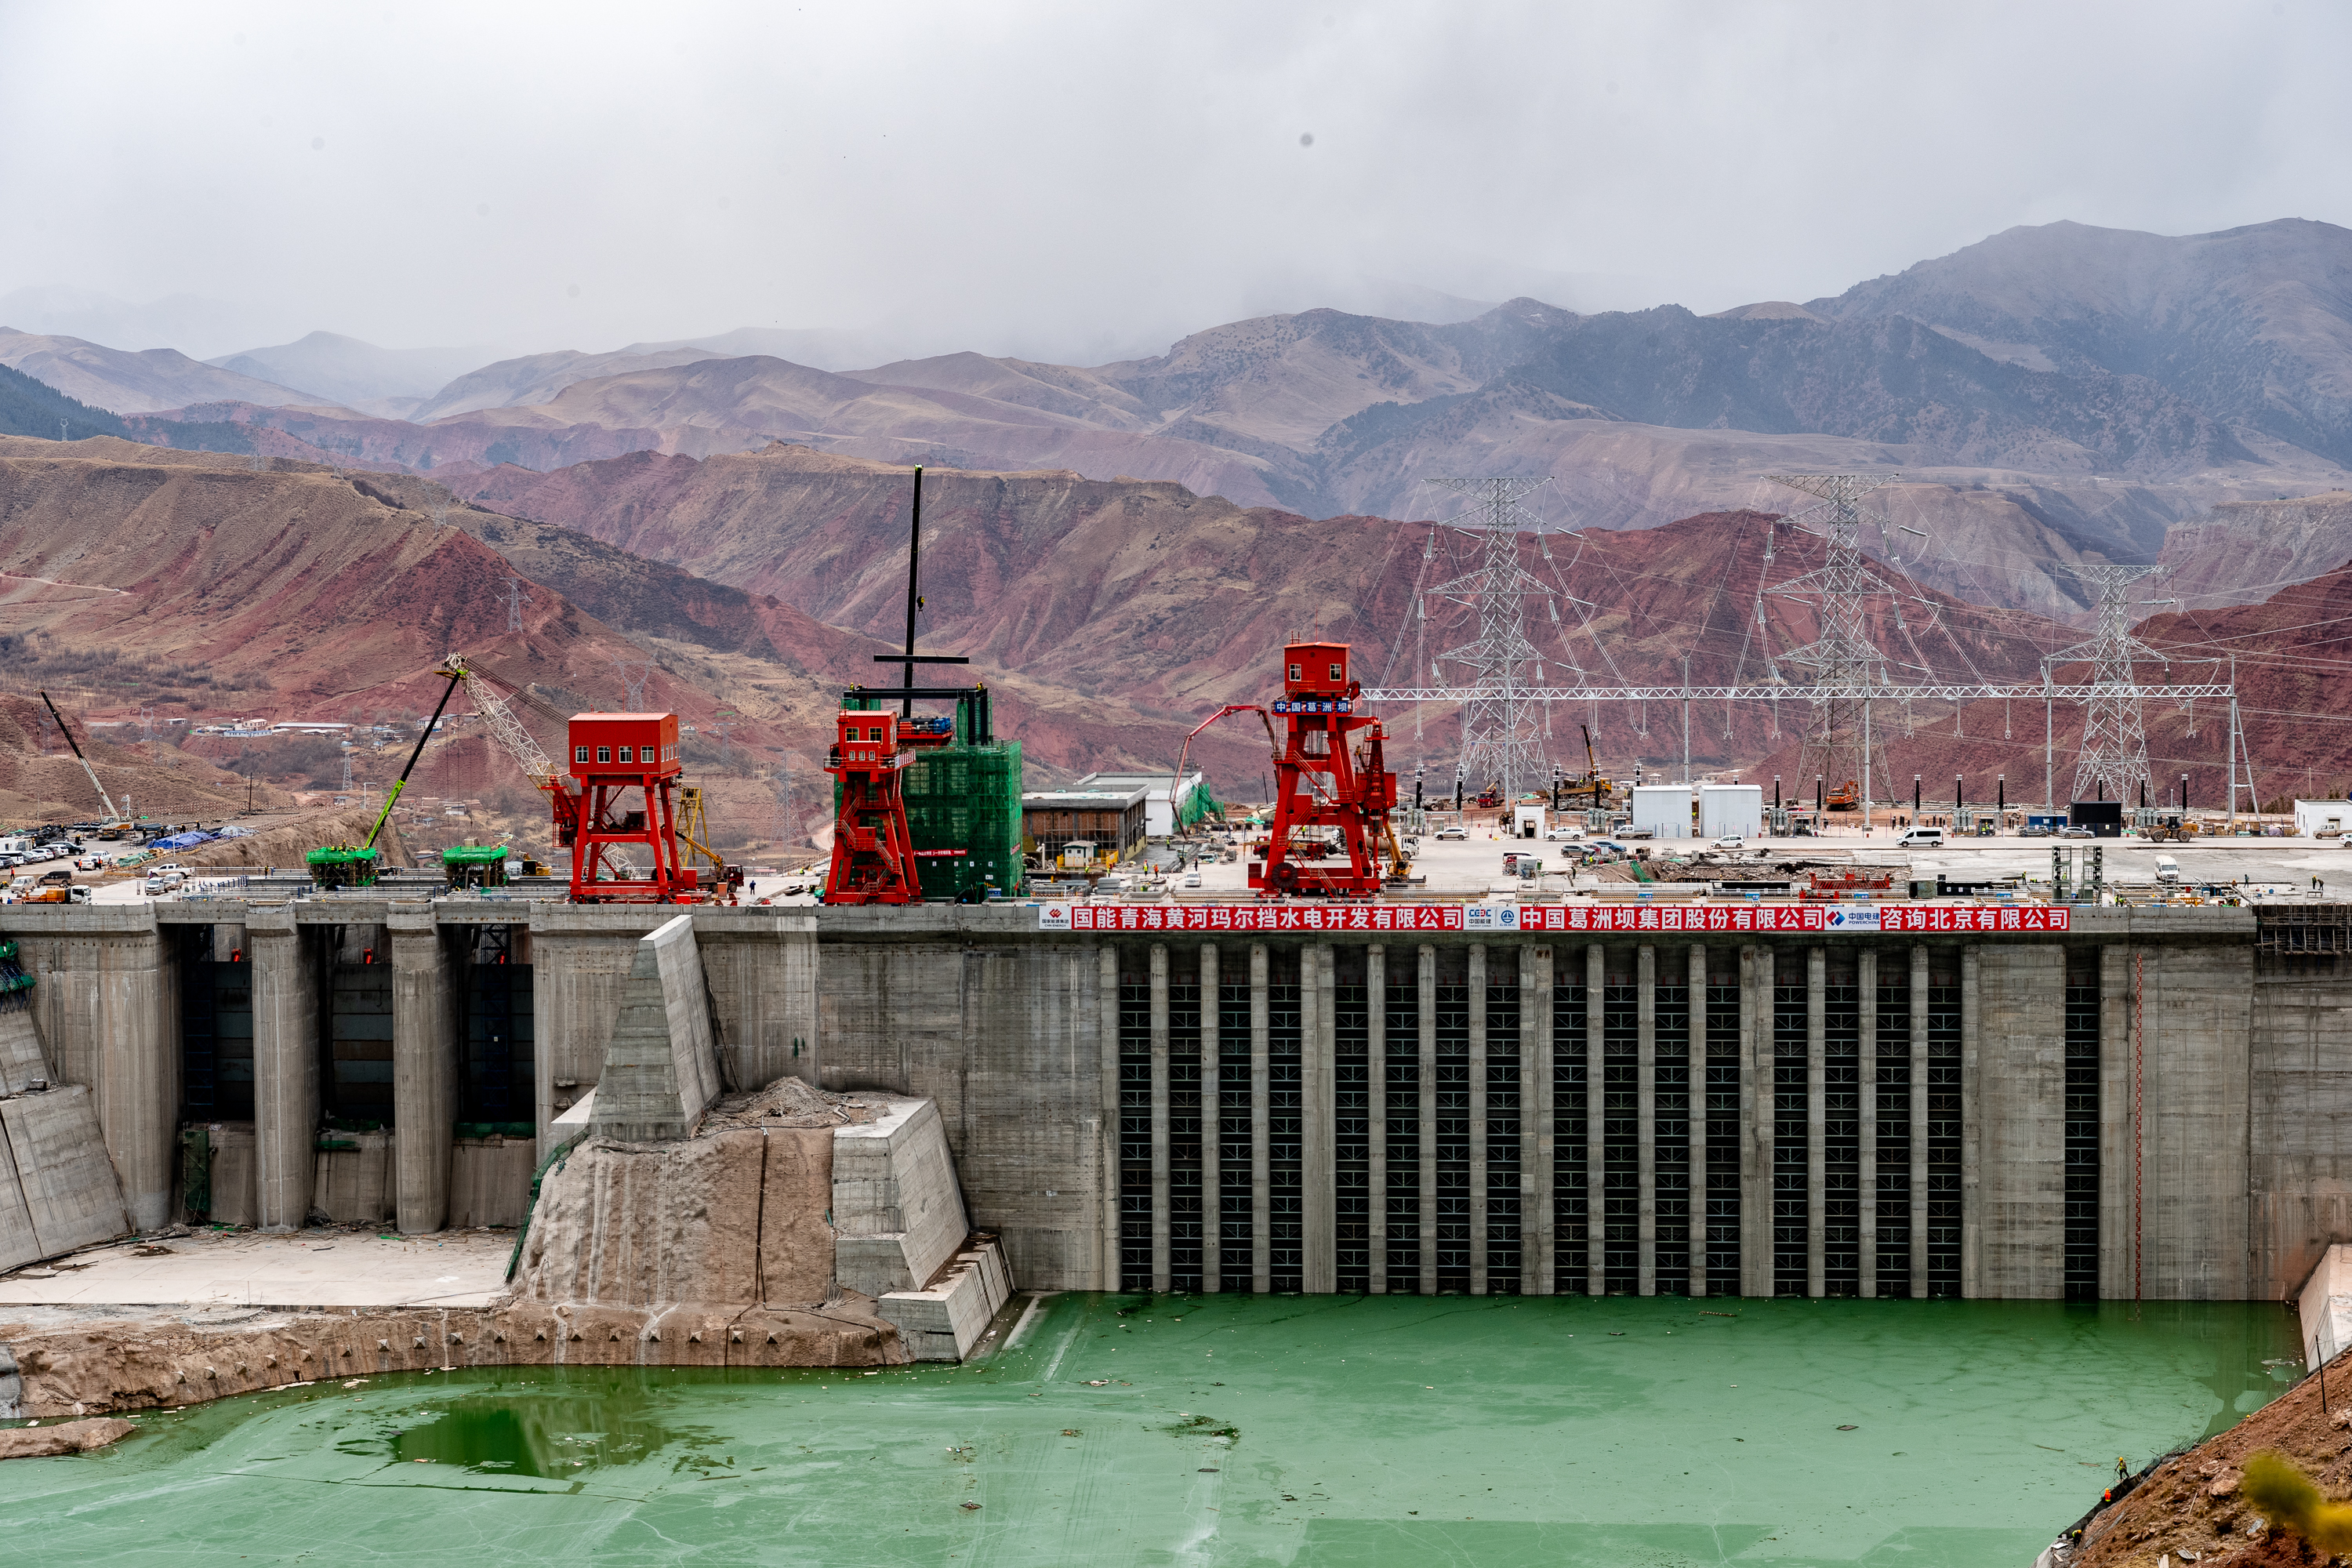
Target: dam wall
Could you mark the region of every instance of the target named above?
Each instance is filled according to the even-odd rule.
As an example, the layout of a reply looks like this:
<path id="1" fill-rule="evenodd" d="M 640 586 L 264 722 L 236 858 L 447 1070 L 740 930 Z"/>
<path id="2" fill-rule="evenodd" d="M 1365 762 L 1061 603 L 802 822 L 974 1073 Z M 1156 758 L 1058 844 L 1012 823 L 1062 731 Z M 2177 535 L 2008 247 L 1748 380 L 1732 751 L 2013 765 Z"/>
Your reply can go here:
<path id="1" fill-rule="evenodd" d="M 729 1090 L 794 1075 L 827 1090 L 877 1089 L 934 1101 L 973 1228 L 995 1234 L 1024 1289 L 2273 1300 L 2296 1289 L 2352 1215 L 2352 907 L 2080 909 L 2065 931 L 1066 931 L 1035 904 L 904 909 L 692 910 L 714 1059 Z M 679 915 L 676 908 L 337 896 L 0 909 L 37 982 L 32 1019 L 62 1081 L 87 1087 L 133 1218 L 159 1226 L 184 1202 L 183 1127 L 251 1128 L 257 1220 L 299 1226 L 318 1204 L 316 1144 L 341 1128 L 390 1128 L 398 1226 L 422 1232 L 520 1199 L 485 1186 L 528 1180 L 517 1149 L 597 1087 L 642 940 Z"/>

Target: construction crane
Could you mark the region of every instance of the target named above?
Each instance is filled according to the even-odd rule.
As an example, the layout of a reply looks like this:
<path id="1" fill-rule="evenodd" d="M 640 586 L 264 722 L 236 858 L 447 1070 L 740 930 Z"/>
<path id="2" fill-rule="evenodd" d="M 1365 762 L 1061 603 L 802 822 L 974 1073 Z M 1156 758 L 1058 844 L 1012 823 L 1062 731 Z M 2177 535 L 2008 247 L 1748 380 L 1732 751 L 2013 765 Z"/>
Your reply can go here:
<path id="1" fill-rule="evenodd" d="M 1360 686 L 1349 677 L 1349 646 L 1318 641 L 1286 645 L 1284 690 L 1270 709 L 1229 703 L 1194 730 L 1193 735 L 1227 714 L 1258 712 L 1272 742 L 1276 796 L 1268 837 L 1250 844 L 1249 885 L 1265 892 L 1327 897 L 1373 897 L 1389 879 L 1408 876 L 1409 867 L 1388 817 L 1397 800 L 1395 776 L 1383 763 L 1384 731 L 1379 721 L 1355 710 Z M 1175 775 L 1180 785 L 1192 736 L 1188 736 Z M 1277 736 L 1271 720 L 1285 717 L 1287 736 Z M 1350 747 L 1349 737 L 1364 731 L 1361 742 Z"/>
<path id="2" fill-rule="evenodd" d="M 109 821 L 121 821 L 121 815 L 100 781 L 89 759 L 81 751 L 55 704 L 43 689 L 39 694 L 78 759 L 83 767 L 106 810 Z"/>
<path id="3" fill-rule="evenodd" d="M 448 681 L 407 763 L 390 790 L 365 841 L 360 846 L 324 846 L 309 850 L 305 856 L 314 884 L 321 889 L 373 886 L 377 879 L 379 853 L 374 846 L 395 804 L 456 690 L 464 679 L 464 670 L 454 656 L 434 672 Z"/>

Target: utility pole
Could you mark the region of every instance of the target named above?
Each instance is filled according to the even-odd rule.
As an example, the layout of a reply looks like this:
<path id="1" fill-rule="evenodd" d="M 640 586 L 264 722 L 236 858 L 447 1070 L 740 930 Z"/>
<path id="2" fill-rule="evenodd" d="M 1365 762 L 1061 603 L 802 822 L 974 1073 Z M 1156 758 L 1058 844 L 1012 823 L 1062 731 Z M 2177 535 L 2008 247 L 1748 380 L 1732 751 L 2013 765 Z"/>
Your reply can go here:
<path id="1" fill-rule="evenodd" d="M 2239 712 L 2235 693 L 2234 654 L 2230 659 L 2231 696 L 2230 702 L 2228 749 L 2228 787 L 2229 791 L 2228 821 L 2233 837 L 2237 814 L 2237 763 Z"/>
<path id="2" fill-rule="evenodd" d="M 1690 737 L 1689 654 L 1684 653 L 1681 657 L 1683 682 L 1682 722 L 1683 757 L 1683 783 L 1686 787 L 1691 784 Z"/>
<path id="3" fill-rule="evenodd" d="M 918 614 L 924 606 L 919 589 L 919 549 L 920 542 L 923 466 L 914 465 L 910 531 L 908 581 L 907 599 L 902 687 L 911 689 L 914 685 Z M 902 699 L 902 716 L 911 718 L 913 697 Z"/>

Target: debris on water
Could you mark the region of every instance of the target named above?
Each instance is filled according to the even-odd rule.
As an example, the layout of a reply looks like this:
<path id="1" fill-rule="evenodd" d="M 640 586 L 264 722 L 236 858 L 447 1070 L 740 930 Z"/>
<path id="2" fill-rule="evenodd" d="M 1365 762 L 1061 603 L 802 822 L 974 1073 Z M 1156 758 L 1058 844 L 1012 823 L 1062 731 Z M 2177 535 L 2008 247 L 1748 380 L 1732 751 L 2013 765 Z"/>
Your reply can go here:
<path id="1" fill-rule="evenodd" d="M 1061 1435 L 1065 1436 L 1075 1437 L 1082 1435 L 1080 1429 L 1062 1429 Z"/>
<path id="2" fill-rule="evenodd" d="M 965 1510 L 979 1510 L 983 1505 L 976 1502 L 967 1500 L 960 1503 L 960 1508 Z"/>
<path id="3" fill-rule="evenodd" d="M 1840 1431 L 1852 1431 L 1859 1429 L 1855 1425 L 1841 1425 L 1836 1429 Z"/>
<path id="4" fill-rule="evenodd" d="M 1097 1387 L 1106 1386 L 1108 1380 L 1087 1380 L 1087 1386 Z"/>

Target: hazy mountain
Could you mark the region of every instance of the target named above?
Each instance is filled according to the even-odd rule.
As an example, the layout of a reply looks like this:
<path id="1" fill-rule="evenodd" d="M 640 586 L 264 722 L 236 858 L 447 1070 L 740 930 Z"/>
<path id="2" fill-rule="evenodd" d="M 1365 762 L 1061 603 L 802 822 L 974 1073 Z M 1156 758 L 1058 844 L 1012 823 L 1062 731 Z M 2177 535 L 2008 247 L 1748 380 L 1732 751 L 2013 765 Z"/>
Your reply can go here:
<path id="1" fill-rule="evenodd" d="M 2065 222 L 2009 230 L 1955 253 L 1810 303 L 1810 310 L 1839 321 L 1898 315 L 1924 322 L 1988 353 L 2032 367 L 2138 375 L 2157 381 L 2217 419 L 2352 464 L 2352 230 L 2309 220 L 2284 219 L 2211 234 L 2168 237 Z"/>
<path id="2" fill-rule="evenodd" d="M 339 405 L 362 413 L 398 417 L 412 417 L 422 401 L 464 372 L 481 364 L 489 351 L 470 347 L 387 350 L 359 340 L 325 331 L 314 331 L 293 342 L 244 351 L 206 361 L 213 366 L 311 394 L 313 402 Z"/>
<path id="3" fill-rule="evenodd" d="M 320 403 L 317 396 L 239 373 L 206 365 L 173 349 L 116 350 L 78 338 L 28 333 L 0 325 L 0 362 L 73 398 L 121 415 L 182 408 L 193 404 L 233 399 L 269 407 Z"/>
<path id="4" fill-rule="evenodd" d="M 561 351 L 498 361 L 474 369 L 434 389 L 403 417 L 423 424 L 485 409 L 544 404 L 577 382 L 636 371 L 693 363 L 714 356 L 699 349 L 671 349 L 654 352 L 625 350 L 603 353 Z"/>
<path id="5" fill-rule="evenodd" d="M 138 304 L 88 289 L 54 284 L 18 288 L 0 296 L 0 321 L 13 322 L 27 333 L 75 337 L 100 343 L 133 347 L 174 347 L 196 358 L 226 352 L 238 343 L 263 340 L 288 328 L 279 312 L 184 293 Z"/>
<path id="6" fill-rule="evenodd" d="M 963 352 L 827 368 L 858 336 L 750 328 L 705 339 L 513 359 L 467 372 L 418 405 L 418 422 L 364 421 L 253 395 L 229 419 L 282 428 L 317 449 L 453 476 L 508 462 L 540 470 L 634 450 L 714 456 L 782 438 L 848 457 L 987 471 L 1061 468 L 1097 480 L 1128 476 L 1307 515 L 1431 516 L 1447 500 L 1428 479 L 1483 473 L 1551 474 L 1538 509 L 1551 521 L 1615 528 L 1791 502 L 1767 477 L 1789 469 L 1900 471 L 1906 483 L 1883 498 L 1929 541 L 1906 546 L 1906 568 L 1950 593 L 2064 616 L 2081 608 L 2068 561 L 2153 558 L 2175 525 L 2231 505 L 2352 487 L 2352 233 L 2287 221 L 2218 235 L 2167 238 L 2063 224 L 2015 231 L 1829 300 L 1760 302 L 1702 318 L 1678 307 L 1582 314 L 1522 298 L 1461 321 L 1412 321 L 1326 309 L 1236 321 L 1190 335 L 1160 354 L 1082 367 Z"/>

